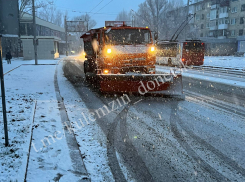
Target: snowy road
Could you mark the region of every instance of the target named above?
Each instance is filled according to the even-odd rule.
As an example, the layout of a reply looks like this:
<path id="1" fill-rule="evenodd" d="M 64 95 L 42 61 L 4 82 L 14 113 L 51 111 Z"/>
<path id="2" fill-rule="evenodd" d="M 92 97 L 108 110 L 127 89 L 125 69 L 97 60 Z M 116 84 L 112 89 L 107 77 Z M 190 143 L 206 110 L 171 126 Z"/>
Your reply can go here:
<path id="1" fill-rule="evenodd" d="M 123 99 L 119 96 L 115 97 L 108 97 L 100 95 L 95 88 L 90 87 L 79 75 L 84 75 L 82 71 L 82 62 L 73 58 L 70 60 L 66 60 L 69 70 L 70 79 L 73 83 L 75 89 L 84 103 L 89 111 L 93 112 L 106 106 L 111 109 L 107 114 L 94 116 L 95 123 L 98 127 L 104 137 L 99 136 L 99 131 L 94 132 L 94 138 L 97 138 L 105 148 L 106 154 L 106 158 L 110 171 L 107 175 L 112 174 L 115 181 L 230 181 L 245 181 L 245 161 L 244 157 L 245 153 L 245 108 L 243 94 L 243 90 L 235 87 L 214 83 L 210 84 L 206 81 L 188 78 L 183 79 L 186 96 L 186 101 L 179 101 L 174 99 L 130 96 Z M 76 133 L 78 138 L 84 138 L 84 133 Z M 92 173 L 94 170 L 87 167 L 88 172 Z M 115 109 L 111 108 L 111 103 L 115 103 L 114 107 Z M 108 181 L 105 177 L 103 181 Z"/>

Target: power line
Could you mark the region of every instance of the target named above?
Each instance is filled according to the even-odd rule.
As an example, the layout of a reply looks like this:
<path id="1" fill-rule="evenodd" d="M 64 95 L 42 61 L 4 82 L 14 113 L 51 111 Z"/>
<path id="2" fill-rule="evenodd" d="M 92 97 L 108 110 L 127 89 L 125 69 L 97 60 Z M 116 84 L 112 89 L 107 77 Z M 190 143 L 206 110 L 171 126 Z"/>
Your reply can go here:
<path id="1" fill-rule="evenodd" d="M 98 13 L 98 12 L 104 8 L 112 2 L 114 0 L 112 0 L 108 3 L 95 13 L 94 14 Z"/>
<path id="2" fill-rule="evenodd" d="M 104 0 L 102 0 L 88 13 L 90 13 L 101 4 Z"/>
<path id="3" fill-rule="evenodd" d="M 59 9 L 63 9 L 74 13 L 82 13 L 95 14 L 99 14 L 112 15 L 116 15 L 119 13 L 114 12 L 116 13 L 105 13 L 101 12 L 103 13 L 98 13 L 88 12 L 76 10 L 63 7 L 59 6 L 55 6 L 59 8 Z"/>

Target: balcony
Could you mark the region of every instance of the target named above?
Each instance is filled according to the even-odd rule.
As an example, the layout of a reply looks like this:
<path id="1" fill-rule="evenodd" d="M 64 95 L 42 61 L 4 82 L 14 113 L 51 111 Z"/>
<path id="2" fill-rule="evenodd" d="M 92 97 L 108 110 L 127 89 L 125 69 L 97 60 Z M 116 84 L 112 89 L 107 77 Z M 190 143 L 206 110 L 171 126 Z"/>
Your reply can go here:
<path id="1" fill-rule="evenodd" d="M 218 28 L 218 26 L 210 26 L 209 29 L 212 30 L 217 30 Z"/>
<path id="2" fill-rule="evenodd" d="M 226 36 L 218 36 L 218 39 L 226 39 L 228 37 Z"/>
<path id="3" fill-rule="evenodd" d="M 225 18 L 229 17 L 229 14 L 227 13 L 220 13 L 219 16 L 219 18 Z"/>
<path id="4" fill-rule="evenodd" d="M 219 27 L 218 28 L 219 30 L 224 29 L 228 29 L 228 24 L 221 24 L 217 26 Z"/>
<path id="5" fill-rule="evenodd" d="M 218 7 L 218 5 L 217 4 L 213 4 L 212 6 L 211 4 L 211 9 L 217 9 Z"/>
<path id="6" fill-rule="evenodd" d="M 244 42 L 245 38 L 245 35 L 241 36 L 237 36 L 237 40 L 243 40 Z"/>

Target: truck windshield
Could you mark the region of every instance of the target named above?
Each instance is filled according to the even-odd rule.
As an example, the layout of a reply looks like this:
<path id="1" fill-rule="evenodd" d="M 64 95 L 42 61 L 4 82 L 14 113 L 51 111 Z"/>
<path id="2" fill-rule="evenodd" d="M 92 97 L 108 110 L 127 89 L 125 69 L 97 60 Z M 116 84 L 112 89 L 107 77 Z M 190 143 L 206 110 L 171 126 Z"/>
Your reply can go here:
<path id="1" fill-rule="evenodd" d="M 117 45 L 124 44 L 122 45 L 139 44 L 147 44 L 151 43 L 151 39 L 150 32 L 149 30 L 139 29 L 119 29 L 115 30 L 111 30 L 107 33 L 105 33 L 105 43 L 108 44 Z"/>

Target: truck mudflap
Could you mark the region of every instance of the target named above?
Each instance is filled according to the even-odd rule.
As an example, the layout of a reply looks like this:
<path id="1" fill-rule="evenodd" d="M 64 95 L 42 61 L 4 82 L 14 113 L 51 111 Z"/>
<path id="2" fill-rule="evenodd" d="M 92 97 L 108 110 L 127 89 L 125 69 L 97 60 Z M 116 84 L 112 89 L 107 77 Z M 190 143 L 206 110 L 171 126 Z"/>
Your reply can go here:
<path id="1" fill-rule="evenodd" d="M 183 94 L 182 75 L 180 74 L 175 75 L 171 74 L 138 74 L 133 75 L 123 74 L 109 74 L 107 75 L 98 75 L 99 77 L 100 91 L 104 93 L 131 93 L 143 95 L 148 94 L 158 94 L 163 95 L 183 97 Z"/>

